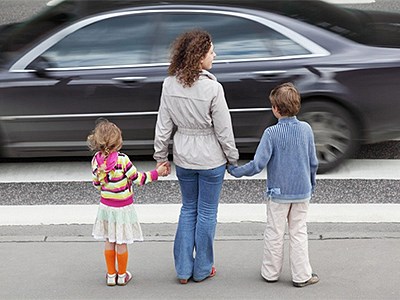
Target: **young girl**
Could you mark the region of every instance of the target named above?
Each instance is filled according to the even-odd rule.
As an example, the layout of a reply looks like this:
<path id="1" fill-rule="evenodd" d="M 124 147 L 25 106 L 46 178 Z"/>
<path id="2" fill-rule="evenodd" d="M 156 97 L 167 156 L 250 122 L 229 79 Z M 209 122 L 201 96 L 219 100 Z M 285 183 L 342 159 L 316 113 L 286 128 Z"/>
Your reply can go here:
<path id="1" fill-rule="evenodd" d="M 97 239 L 105 239 L 105 250 L 104 252 L 107 269 L 106 282 L 108 286 L 121 285 L 126 285 L 132 278 L 131 272 L 127 271 L 128 253 L 127 244 L 143 240 L 141 228 L 133 204 L 133 194 L 132 183 L 139 185 L 143 185 L 151 182 L 157 180 L 159 175 L 163 176 L 167 175 L 167 167 L 163 164 L 156 169 L 145 173 L 138 172 L 127 155 L 119 152 L 122 146 L 122 139 L 121 130 L 113 123 L 106 120 L 101 120 L 96 126 L 94 130 L 88 137 L 88 143 L 90 150 L 97 151 L 92 160 L 92 170 L 93 184 L 100 192 L 101 198 L 97 216 L 93 229 L 93 236 Z M 118 273 L 116 267 L 116 260 L 117 258 Z"/>

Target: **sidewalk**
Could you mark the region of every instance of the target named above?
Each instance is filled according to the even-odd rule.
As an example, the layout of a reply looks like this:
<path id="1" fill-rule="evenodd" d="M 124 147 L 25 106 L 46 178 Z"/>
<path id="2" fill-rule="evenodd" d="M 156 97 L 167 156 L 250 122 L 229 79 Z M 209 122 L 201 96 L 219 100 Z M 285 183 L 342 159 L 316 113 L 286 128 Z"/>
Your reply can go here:
<path id="1" fill-rule="evenodd" d="M 272 284 L 264 282 L 259 274 L 263 243 L 262 236 L 265 224 L 257 223 L 219 223 L 215 245 L 216 277 L 201 283 L 190 282 L 186 285 L 180 285 L 175 278 L 172 255 L 173 239 L 176 224 L 143 224 L 146 241 L 129 246 L 130 256 L 129 268 L 135 277 L 126 287 L 106 287 L 104 281 L 105 268 L 102 254 L 103 243 L 94 241 L 90 236 L 91 225 L 8 226 L 1 226 L 0 253 L 2 260 L 0 299 L 400 299 L 399 279 L 400 275 L 400 223 L 309 223 L 309 241 L 310 257 L 313 269 L 320 277 L 320 283 L 301 289 L 292 287 L 290 277 L 287 252 L 282 275 L 279 282 Z"/>

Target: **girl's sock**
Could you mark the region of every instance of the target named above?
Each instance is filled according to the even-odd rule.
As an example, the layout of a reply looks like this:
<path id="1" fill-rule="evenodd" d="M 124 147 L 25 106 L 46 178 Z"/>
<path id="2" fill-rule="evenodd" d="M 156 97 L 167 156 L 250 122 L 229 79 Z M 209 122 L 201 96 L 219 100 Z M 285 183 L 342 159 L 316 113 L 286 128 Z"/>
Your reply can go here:
<path id="1" fill-rule="evenodd" d="M 117 253 L 118 267 L 118 274 L 121 275 L 125 274 L 127 269 L 128 257 L 128 251 L 125 252 L 120 254 L 121 253 Z"/>
<path id="2" fill-rule="evenodd" d="M 104 252 L 107 268 L 107 273 L 111 275 L 116 273 L 115 255 L 116 254 L 115 250 L 105 250 Z"/>

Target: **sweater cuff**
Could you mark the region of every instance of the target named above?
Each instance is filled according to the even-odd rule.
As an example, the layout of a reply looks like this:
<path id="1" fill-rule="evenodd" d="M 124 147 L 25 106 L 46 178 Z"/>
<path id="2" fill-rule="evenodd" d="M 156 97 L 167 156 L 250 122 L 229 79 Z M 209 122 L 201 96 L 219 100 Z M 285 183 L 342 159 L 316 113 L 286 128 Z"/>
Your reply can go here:
<path id="1" fill-rule="evenodd" d="M 152 181 L 154 181 L 158 180 L 158 173 L 156 169 L 151 171 L 150 172 Z"/>

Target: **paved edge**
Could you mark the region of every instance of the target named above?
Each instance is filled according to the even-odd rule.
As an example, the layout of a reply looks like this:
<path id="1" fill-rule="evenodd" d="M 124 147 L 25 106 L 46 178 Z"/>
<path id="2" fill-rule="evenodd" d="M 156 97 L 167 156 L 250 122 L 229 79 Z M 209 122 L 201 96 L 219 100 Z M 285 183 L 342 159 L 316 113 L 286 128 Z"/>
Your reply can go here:
<path id="1" fill-rule="evenodd" d="M 90 163 L 90 159 L 86 162 L 27 162 L 19 164 L 17 169 L 15 163 L 1 163 L 2 172 L 0 174 L 0 183 L 37 182 L 91 182 Z M 345 161 L 342 165 L 326 174 L 318 174 L 316 179 L 377 179 L 400 180 L 400 175 L 399 171 L 400 165 L 400 159 L 350 159 Z M 267 177 L 266 170 L 263 171 L 251 177 L 244 177 L 237 179 L 226 172 L 225 176 L 225 180 L 245 180 L 264 179 Z M 135 161 L 134 163 L 138 170 L 149 170 L 155 167 L 155 161 Z M 160 181 L 177 181 L 174 163 L 172 163 L 172 170 L 171 175 L 164 177 L 160 177 Z M 238 164 L 243 164 L 248 162 L 248 160 L 240 160 Z"/>
<path id="2" fill-rule="evenodd" d="M 25 243 L 23 242 L 36 243 L 46 242 L 55 243 L 87 243 L 98 242 L 91 236 L 92 224 L 76 225 L 47 225 L 25 226 L 0 226 L 0 243 Z M 311 221 L 308 225 L 309 240 L 374 239 L 400 239 L 400 223 L 313 223 Z M 241 222 L 239 223 L 219 223 L 217 227 L 216 236 L 216 241 L 258 240 L 262 240 L 265 227 L 265 222 Z M 143 233 L 144 231 L 145 242 L 172 242 L 174 238 L 177 224 L 165 223 L 161 224 L 142 224 Z"/>
<path id="3" fill-rule="evenodd" d="M 98 205 L 32 205 L 27 206 L 0 206 L 0 225 L 35 225 L 68 224 L 93 224 L 97 211 Z M 400 204 L 315 204 L 311 203 L 309 208 L 308 219 L 309 222 L 351 222 L 355 223 L 360 222 L 391 222 L 400 223 Z M 264 222 L 266 218 L 265 210 L 266 204 L 219 204 L 218 222 L 222 223 L 243 222 Z M 181 204 L 136 204 L 136 209 L 141 223 L 177 223 Z"/>

